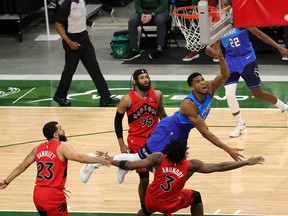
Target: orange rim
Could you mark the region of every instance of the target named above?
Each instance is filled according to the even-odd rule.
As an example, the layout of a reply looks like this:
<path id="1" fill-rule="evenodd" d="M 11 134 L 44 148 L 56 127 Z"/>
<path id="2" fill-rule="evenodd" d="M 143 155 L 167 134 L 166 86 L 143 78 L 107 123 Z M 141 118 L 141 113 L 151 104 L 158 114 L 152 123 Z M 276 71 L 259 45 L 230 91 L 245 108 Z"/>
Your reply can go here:
<path id="1" fill-rule="evenodd" d="M 192 14 L 178 13 L 186 10 L 193 9 L 197 9 L 198 11 L 198 6 L 187 6 L 183 7 L 177 8 L 173 10 L 173 14 L 174 16 L 183 17 L 187 19 L 197 19 L 199 18 L 198 13 L 196 14 Z M 208 6 L 208 10 L 209 16 L 213 18 L 218 20 L 219 18 L 219 11 L 216 7 L 212 6 Z M 232 6 L 227 6 L 221 10 L 221 14 L 222 14 L 228 11 L 231 7 Z"/>

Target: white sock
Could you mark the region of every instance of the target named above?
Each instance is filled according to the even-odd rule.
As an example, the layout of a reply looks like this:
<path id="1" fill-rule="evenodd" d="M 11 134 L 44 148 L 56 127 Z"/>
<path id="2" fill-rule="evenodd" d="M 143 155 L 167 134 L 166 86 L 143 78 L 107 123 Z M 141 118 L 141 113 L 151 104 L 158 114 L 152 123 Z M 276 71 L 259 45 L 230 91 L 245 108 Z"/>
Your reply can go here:
<path id="1" fill-rule="evenodd" d="M 114 156 L 113 160 L 123 160 L 136 161 L 141 160 L 141 159 L 138 154 L 139 153 L 134 154 L 136 153 L 127 154 L 129 153 L 124 153 Z"/>
<path id="2" fill-rule="evenodd" d="M 273 104 L 281 110 L 281 111 L 285 111 L 288 110 L 288 105 L 283 102 L 277 98 L 277 100 L 276 104 Z"/>
<path id="3" fill-rule="evenodd" d="M 234 118 L 237 124 L 242 125 L 244 124 L 244 122 L 242 118 L 241 112 L 238 113 L 240 114 L 235 115 Z"/>

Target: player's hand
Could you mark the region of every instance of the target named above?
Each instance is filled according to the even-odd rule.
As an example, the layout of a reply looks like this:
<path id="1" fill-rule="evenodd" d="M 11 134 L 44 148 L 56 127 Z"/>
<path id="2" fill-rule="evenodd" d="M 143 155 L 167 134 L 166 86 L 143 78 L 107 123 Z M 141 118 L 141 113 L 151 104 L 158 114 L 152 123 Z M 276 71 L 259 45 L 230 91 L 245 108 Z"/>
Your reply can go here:
<path id="1" fill-rule="evenodd" d="M 120 148 L 121 153 L 130 153 L 130 150 L 128 146 L 126 145 L 122 145 Z"/>
<path id="2" fill-rule="evenodd" d="M 222 56 L 221 46 L 220 44 L 220 40 L 217 41 L 213 44 L 209 46 L 207 46 L 205 51 L 207 55 L 213 58 L 217 58 L 217 59 L 221 56 Z"/>
<path id="3" fill-rule="evenodd" d="M 288 57 L 288 49 L 285 48 L 281 46 L 280 47 L 278 50 L 282 56 L 287 57 Z"/>
<path id="4" fill-rule="evenodd" d="M 3 179 L 1 182 L 0 180 L 0 189 L 4 189 L 8 186 L 4 181 Z"/>
<path id="5" fill-rule="evenodd" d="M 251 156 L 253 157 L 250 157 L 247 161 L 249 165 L 262 164 L 264 164 L 262 163 L 266 160 L 261 156 L 256 156 L 258 157 Z"/>
<path id="6" fill-rule="evenodd" d="M 111 165 L 110 156 L 109 157 L 108 152 L 107 152 L 102 155 L 97 157 L 98 162 L 97 160 L 97 162 L 109 167 Z"/>
<path id="7" fill-rule="evenodd" d="M 241 161 L 243 160 L 241 159 L 245 157 L 243 155 L 239 153 L 239 151 L 243 151 L 245 149 L 235 148 L 230 148 L 229 152 L 228 152 L 231 157 L 236 161 Z"/>

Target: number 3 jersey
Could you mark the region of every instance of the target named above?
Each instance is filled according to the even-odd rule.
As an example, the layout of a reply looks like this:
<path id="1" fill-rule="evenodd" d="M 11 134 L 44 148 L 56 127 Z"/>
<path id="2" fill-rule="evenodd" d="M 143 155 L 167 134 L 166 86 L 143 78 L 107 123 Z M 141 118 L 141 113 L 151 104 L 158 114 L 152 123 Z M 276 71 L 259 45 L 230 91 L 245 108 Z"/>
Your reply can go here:
<path id="1" fill-rule="evenodd" d="M 178 202 L 179 198 L 179 192 L 183 189 L 185 184 L 187 180 L 187 172 L 190 162 L 189 160 L 184 160 L 176 164 L 168 160 L 165 154 L 160 165 L 156 170 L 154 174 L 154 180 L 149 186 L 146 193 L 151 197 L 158 202 L 162 202 L 166 204 Z"/>
<path id="2" fill-rule="evenodd" d="M 147 97 L 145 98 L 141 98 L 136 95 L 135 91 L 131 91 L 127 94 L 130 96 L 132 102 L 131 106 L 127 111 L 129 129 L 128 133 L 131 135 L 141 137 L 149 137 L 150 135 L 153 131 L 157 124 L 159 120 L 158 117 L 158 110 L 159 104 L 157 100 L 155 91 L 152 87 L 148 93 Z"/>
<path id="3" fill-rule="evenodd" d="M 234 28 L 228 32 L 221 38 L 221 42 L 225 49 L 225 59 L 228 65 L 229 69 L 231 73 L 235 72 L 242 73 L 246 65 L 256 60 L 256 57 L 253 46 L 249 38 L 249 33 L 247 29 L 242 29 Z"/>
<path id="4" fill-rule="evenodd" d="M 61 143 L 57 141 L 52 141 L 48 142 L 45 142 L 39 145 L 37 149 L 35 159 L 37 164 L 37 168 L 36 185 L 39 186 L 57 188 L 61 190 L 64 190 L 67 174 L 67 168 L 68 162 L 65 162 L 61 161 L 57 155 L 57 149 L 60 144 L 61 146 Z"/>

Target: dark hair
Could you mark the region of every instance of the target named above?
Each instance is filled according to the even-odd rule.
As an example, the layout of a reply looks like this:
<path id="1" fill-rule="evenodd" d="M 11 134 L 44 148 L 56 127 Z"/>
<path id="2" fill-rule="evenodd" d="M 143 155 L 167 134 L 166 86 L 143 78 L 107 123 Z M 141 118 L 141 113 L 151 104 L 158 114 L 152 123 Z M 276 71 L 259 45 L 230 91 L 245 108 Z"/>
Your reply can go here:
<path id="1" fill-rule="evenodd" d="M 191 87 L 193 79 L 198 76 L 202 76 L 202 74 L 198 72 L 195 72 L 190 75 L 189 76 L 187 79 L 188 86 Z"/>
<path id="2" fill-rule="evenodd" d="M 55 121 L 50 121 L 52 122 L 49 122 L 44 125 L 42 130 L 43 134 L 46 138 L 48 140 L 52 139 L 54 137 L 54 133 L 57 131 L 57 127 L 55 126 L 59 123 Z"/>
<path id="3" fill-rule="evenodd" d="M 186 153 L 188 149 L 187 142 L 179 141 L 175 140 L 171 140 L 169 144 L 167 145 L 166 146 L 163 152 L 166 156 L 168 160 L 172 162 L 177 163 L 183 160 L 184 159 L 186 159 Z"/>

